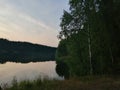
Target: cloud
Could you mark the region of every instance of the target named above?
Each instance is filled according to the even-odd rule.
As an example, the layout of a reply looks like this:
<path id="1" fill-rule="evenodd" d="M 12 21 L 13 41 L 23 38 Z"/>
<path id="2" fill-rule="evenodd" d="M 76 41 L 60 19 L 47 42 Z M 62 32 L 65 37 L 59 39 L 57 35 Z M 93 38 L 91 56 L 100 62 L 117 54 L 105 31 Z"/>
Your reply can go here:
<path id="1" fill-rule="evenodd" d="M 37 20 L 30 16 L 23 13 L 19 13 L 19 16 L 24 19 L 28 21 L 29 22 L 30 22 L 35 25 L 38 25 L 39 27 L 44 29 L 45 30 L 54 30 L 54 29 L 42 22 Z"/>
<path id="2" fill-rule="evenodd" d="M 44 44 L 46 45 L 57 46 L 58 42 L 57 35 L 58 35 L 59 23 L 59 19 L 62 13 L 63 7 L 65 8 L 66 6 L 64 3 L 67 1 L 62 0 L 58 2 L 58 0 L 28 0 L 30 1 L 22 0 L 0 0 L 0 37 L 7 38 L 11 40 L 28 41 L 36 43 Z"/>

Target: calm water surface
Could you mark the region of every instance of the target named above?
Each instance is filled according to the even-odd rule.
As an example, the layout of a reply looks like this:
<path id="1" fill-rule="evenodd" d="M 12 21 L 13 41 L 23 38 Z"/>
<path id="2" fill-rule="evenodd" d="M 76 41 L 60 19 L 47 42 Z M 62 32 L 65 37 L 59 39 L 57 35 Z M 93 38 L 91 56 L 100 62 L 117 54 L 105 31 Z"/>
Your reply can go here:
<path id="1" fill-rule="evenodd" d="M 0 83 L 8 83 L 8 84 L 12 81 L 14 77 L 19 81 L 27 79 L 32 80 L 37 78 L 41 76 L 41 77 L 45 77 L 48 76 L 50 78 L 62 79 L 62 78 L 58 76 L 55 70 L 56 64 L 54 61 L 51 61 L 47 62 L 43 62 L 31 63 L 33 62 L 25 64 L 18 63 L 8 62 L 4 64 L 0 64 Z"/>

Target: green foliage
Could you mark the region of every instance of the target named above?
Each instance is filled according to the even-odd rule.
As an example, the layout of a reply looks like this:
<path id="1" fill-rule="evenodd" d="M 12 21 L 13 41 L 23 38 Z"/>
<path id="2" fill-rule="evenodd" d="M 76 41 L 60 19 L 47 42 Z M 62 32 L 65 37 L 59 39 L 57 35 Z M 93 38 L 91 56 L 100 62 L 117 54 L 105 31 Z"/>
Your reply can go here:
<path id="1" fill-rule="evenodd" d="M 83 76 L 85 77 L 76 78 L 72 78 L 69 80 L 48 80 L 50 79 L 43 80 L 39 79 L 32 81 L 22 81 L 18 83 L 17 82 L 17 87 L 13 85 L 9 87 L 3 88 L 3 90 L 119 90 L 120 86 L 120 78 L 114 78 L 102 76 Z"/>
<path id="2" fill-rule="evenodd" d="M 64 79 L 69 79 L 69 68 L 67 64 L 63 62 L 59 61 L 58 63 L 57 61 L 56 72 L 57 72 L 59 76 L 66 78 Z"/>
<path id="3" fill-rule="evenodd" d="M 120 52 L 119 54 L 120 50 L 120 10 L 119 12 L 120 5 L 120 1 L 118 0 L 110 0 L 109 2 L 103 1 L 101 2 L 102 4 L 100 8 L 100 12 L 104 13 L 103 14 L 103 17 L 105 24 L 107 27 L 106 27 L 109 32 L 109 36 L 110 48 L 111 58 L 112 56 L 113 73 L 120 74 L 120 65 L 119 67 L 120 63 Z"/>
<path id="4" fill-rule="evenodd" d="M 120 2 L 117 0 L 112 0 L 108 1 L 102 0 L 71 0 L 69 1 L 70 7 L 70 12 L 64 11 L 60 26 L 61 26 L 61 31 L 59 35 L 59 36 L 61 40 L 58 47 L 56 57 L 56 62 L 61 61 L 65 62 L 68 66 L 69 68 L 70 76 L 77 76 L 95 74 L 99 75 L 104 74 L 114 74 L 114 72 L 119 73 L 120 69 L 120 53 L 119 55 L 120 47 L 120 11 L 119 13 Z"/>

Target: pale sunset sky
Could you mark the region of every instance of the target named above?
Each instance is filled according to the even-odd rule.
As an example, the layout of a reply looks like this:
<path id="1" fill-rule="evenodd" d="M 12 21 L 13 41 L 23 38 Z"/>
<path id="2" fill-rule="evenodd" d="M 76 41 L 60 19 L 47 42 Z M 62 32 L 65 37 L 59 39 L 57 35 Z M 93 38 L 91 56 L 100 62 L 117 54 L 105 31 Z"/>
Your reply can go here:
<path id="1" fill-rule="evenodd" d="M 59 41 L 58 40 L 57 35 L 59 34 L 60 28 L 59 23 L 60 25 L 60 18 L 62 17 L 64 8 L 66 10 L 70 9 L 69 8 L 68 3 L 69 0 L 0 0 L 0 38 L 4 38 L 9 40 L 18 41 L 25 41 L 34 43 L 41 44 L 49 46 L 53 46 L 57 47 Z"/>

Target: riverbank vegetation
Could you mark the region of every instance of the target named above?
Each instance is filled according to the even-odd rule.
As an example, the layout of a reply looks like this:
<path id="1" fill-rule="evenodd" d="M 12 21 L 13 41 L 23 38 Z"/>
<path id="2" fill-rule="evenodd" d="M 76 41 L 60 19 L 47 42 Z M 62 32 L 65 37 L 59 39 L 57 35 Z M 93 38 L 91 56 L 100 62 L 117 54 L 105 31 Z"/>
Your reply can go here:
<path id="1" fill-rule="evenodd" d="M 4 87 L 4 90 L 119 90 L 120 88 L 120 78 L 114 77 L 97 76 L 83 76 L 85 77 L 73 78 L 72 78 L 68 80 L 53 80 L 45 79 L 43 80 L 39 79 L 32 81 L 28 81 L 30 80 L 23 81 L 19 83 L 18 84 L 17 80 L 13 80 L 12 85 L 11 87 Z"/>

